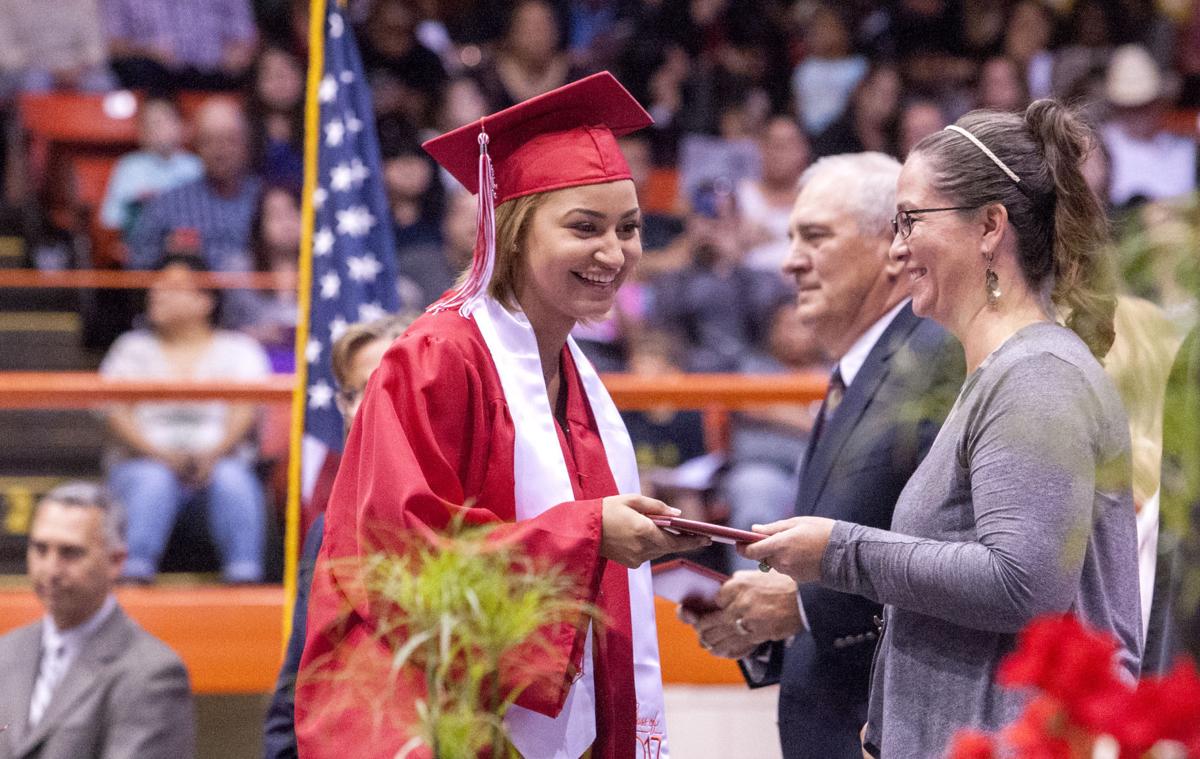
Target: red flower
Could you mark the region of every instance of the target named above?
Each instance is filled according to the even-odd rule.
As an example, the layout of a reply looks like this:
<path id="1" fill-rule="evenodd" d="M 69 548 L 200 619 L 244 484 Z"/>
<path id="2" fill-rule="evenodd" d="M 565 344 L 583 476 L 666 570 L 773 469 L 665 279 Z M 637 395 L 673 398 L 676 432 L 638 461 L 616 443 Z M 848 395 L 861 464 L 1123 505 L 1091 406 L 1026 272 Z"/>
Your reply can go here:
<path id="1" fill-rule="evenodd" d="M 1000 683 L 1011 687 L 1032 686 L 1059 701 L 1073 721 L 1082 726 L 1104 731 L 1121 716 L 1130 689 L 1118 676 L 1116 668 L 1118 645 L 1115 637 L 1090 630 L 1072 615 L 1046 617 L 1033 621 L 1018 637 L 1018 648 L 1001 663 L 997 678 Z"/>
<path id="2" fill-rule="evenodd" d="M 993 738 L 987 734 L 974 729 L 961 729 L 954 737 L 950 746 L 947 759 L 997 759 L 996 747 Z"/>
<path id="3" fill-rule="evenodd" d="M 1054 698 L 1041 696 L 1030 702 L 1021 716 L 1002 731 L 1001 736 L 1006 746 L 1012 749 L 1013 755 L 1022 759 L 1070 759 L 1072 755 L 1070 744 L 1064 735 L 1067 723 L 1061 704 Z"/>
<path id="4" fill-rule="evenodd" d="M 1166 676 L 1144 678 L 1130 699 L 1121 719 L 1112 724 L 1109 731 L 1118 741 L 1124 751 L 1138 755 L 1148 750 L 1160 739 L 1174 740 L 1184 744 L 1200 746 L 1200 675 L 1193 664 L 1181 658 Z"/>

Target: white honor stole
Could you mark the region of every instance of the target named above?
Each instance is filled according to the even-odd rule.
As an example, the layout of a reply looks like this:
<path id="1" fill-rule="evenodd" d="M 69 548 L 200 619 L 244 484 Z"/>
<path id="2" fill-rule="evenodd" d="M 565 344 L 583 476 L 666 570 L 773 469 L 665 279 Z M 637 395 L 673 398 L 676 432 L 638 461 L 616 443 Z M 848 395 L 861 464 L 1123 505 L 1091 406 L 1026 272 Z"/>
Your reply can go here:
<path id="1" fill-rule="evenodd" d="M 514 457 L 516 520 L 527 520 L 560 503 L 576 500 L 549 403 L 535 335 L 524 313 L 512 313 L 488 296 L 477 303 L 470 313 L 483 337 L 496 367 L 515 430 Z M 582 673 L 570 688 L 564 707 L 555 719 L 515 705 L 508 710 L 505 722 L 516 749 L 530 759 L 577 759 L 596 741 L 595 692 L 592 657 L 592 630 L 589 622 L 585 643 Z M 637 759 L 668 759 L 667 743 L 653 595 L 649 563 L 628 572 L 637 714 Z M 625 425 L 595 370 L 573 340 L 567 339 L 599 430 L 610 469 L 620 493 L 640 493 L 640 482 L 633 448 Z"/>

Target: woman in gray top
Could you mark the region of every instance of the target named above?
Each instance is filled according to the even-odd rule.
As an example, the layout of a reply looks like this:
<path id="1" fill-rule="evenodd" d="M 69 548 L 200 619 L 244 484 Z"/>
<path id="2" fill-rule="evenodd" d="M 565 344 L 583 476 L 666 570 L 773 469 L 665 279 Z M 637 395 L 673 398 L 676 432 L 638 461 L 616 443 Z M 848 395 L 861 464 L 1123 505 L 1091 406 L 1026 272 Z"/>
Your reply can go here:
<path id="1" fill-rule="evenodd" d="M 1121 667 L 1136 677 L 1141 646 L 1135 523 L 1130 484 L 1130 445 L 1123 406 L 1099 362 L 1113 341 L 1114 281 L 1103 243 L 1105 216 L 1078 168 L 1093 139 L 1090 132 L 1064 105 L 1041 99 L 1021 114 L 975 111 L 918 144 L 904 165 L 898 185 L 895 241 L 890 252 L 912 282 L 914 312 L 935 319 L 963 343 L 969 375 L 938 437 L 896 504 L 891 532 L 812 516 L 796 518 L 759 528 L 773 536 L 745 549 L 745 554 L 805 582 L 818 582 L 886 604 L 863 744 L 872 755 L 902 759 L 939 757 L 962 726 L 994 731 L 1018 717 L 1027 695 L 995 684 L 995 670 L 1022 628 L 1037 615 L 1070 612 L 1117 637 L 1122 646 Z"/>

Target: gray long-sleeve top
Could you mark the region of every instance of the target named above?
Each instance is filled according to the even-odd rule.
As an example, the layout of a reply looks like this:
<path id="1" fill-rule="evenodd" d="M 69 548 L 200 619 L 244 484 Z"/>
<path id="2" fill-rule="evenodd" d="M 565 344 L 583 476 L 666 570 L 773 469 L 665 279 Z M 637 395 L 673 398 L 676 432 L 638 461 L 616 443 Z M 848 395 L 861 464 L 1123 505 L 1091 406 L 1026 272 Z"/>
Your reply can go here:
<path id="1" fill-rule="evenodd" d="M 1015 633 L 1037 615 L 1072 611 L 1097 628 L 1114 633 L 1123 647 L 1121 664 L 1136 677 L 1141 643 L 1135 517 L 1130 486 L 1130 447 L 1126 416 L 1114 387 L 1081 340 L 1065 327 L 1041 322 L 1018 331 L 969 376 L 934 445 L 899 497 L 890 531 L 837 522 L 822 561 L 822 582 L 833 588 L 862 595 L 885 604 L 885 626 L 873 671 L 867 740 L 887 759 L 939 758 L 960 726 L 995 731 L 1017 717 L 1028 694 L 1003 688 L 993 681 L 999 661 L 1015 646 Z"/>

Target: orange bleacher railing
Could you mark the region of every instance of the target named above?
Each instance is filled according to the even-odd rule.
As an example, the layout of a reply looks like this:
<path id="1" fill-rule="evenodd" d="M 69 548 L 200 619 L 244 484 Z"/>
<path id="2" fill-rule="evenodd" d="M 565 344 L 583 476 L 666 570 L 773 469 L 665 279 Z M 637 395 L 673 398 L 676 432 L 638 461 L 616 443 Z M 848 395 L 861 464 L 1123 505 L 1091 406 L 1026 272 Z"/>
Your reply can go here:
<path id="1" fill-rule="evenodd" d="M 80 270 L 45 271 L 22 269 L 0 270 L 0 288 L 29 289 L 148 289 L 164 276 L 158 271 Z M 198 287 L 217 290 L 238 289 L 283 290 L 296 290 L 296 276 L 265 272 L 195 272 L 190 282 Z"/>
<path id="2" fill-rule="evenodd" d="M 275 375 L 265 380 L 249 382 L 215 381 L 152 381 L 107 379 L 91 372 L 0 372 L 0 409 L 57 409 L 93 407 L 107 404 L 146 401 L 224 400 L 242 402 L 285 403 L 291 400 L 292 380 L 291 375 Z M 824 374 L 806 373 L 771 375 L 687 374 L 652 376 L 610 373 L 601 376 L 618 407 L 632 410 L 662 407 L 739 409 L 772 404 L 809 402 L 823 398 L 826 381 Z"/>

